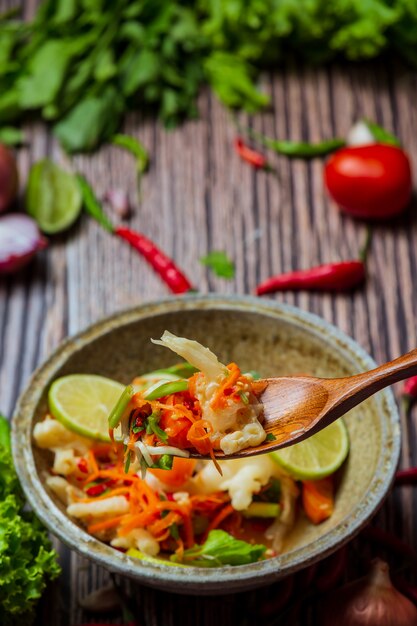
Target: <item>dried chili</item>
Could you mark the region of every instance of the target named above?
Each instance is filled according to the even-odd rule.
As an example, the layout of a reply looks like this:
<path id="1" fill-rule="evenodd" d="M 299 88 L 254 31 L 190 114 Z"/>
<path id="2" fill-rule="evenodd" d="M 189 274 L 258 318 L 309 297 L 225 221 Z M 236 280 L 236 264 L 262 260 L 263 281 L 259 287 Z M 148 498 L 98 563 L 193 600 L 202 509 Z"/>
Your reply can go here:
<path id="1" fill-rule="evenodd" d="M 161 251 L 149 238 L 138 232 L 126 227 L 114 227 L 111 222 L 105 214 L 90 185 L 82 175 L 76 175 L 82 195 L 85 209 L 104 229 L 119 237 L 130 244 L 149 263 L 171 290 L 174 294 L 180 294 L 193 290 L 192 285 L 184 274 L 176 265 L 173 260 Z"/>
<path id="2" fill-rule="evenodd" d="M 256 295 L 262 295 L 279 291 L 291 290 L 348 291 L 362 284 L 366 277 L 366 257 L 369 249 L 370 241 L 370 231 L 368 230 L 365 244 L 360 254 L 358 259 L 321 265 L 304 270 L 300 270 L 282 274 L 271 277 L 259 284 L 256 289 Z"/>
<path id="3" fill-rule="evenodd" d="M 140 233 L 125 227 L 118 227 L 113 230 L 115 234 L 126 241 L 145 258 L 175 295 L 187 292 L 193 289 L 192 285 L 183 273 L 170 258 L 166 255 L 149 239 Z"/>
<path id="4" fill-rule="evenodd" d="M 235 150 L 240 157 L 245 161 L 257 169 L 269 169 L 268 163 L 266 157 L 261 153 L 249 147 L 244 141 L 241 137 L 236 137 L 234 144 Z"/>

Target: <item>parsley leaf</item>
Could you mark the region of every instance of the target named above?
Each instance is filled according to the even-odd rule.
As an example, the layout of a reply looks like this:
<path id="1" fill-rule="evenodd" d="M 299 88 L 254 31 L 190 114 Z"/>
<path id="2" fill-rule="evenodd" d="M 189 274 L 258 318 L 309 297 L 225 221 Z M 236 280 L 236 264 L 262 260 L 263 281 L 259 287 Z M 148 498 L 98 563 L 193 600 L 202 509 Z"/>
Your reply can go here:
<path id="1" fill-rule="evenodd" d="M 222 251 L 212 251 L 206 256 L 200 258 L 200 262 L 204 265 L 210 268 L 216 276 L 228 279 L 233 279 L 235 275 L 235 266 L 232 260 L 230 260 L 226 253 Z"/>

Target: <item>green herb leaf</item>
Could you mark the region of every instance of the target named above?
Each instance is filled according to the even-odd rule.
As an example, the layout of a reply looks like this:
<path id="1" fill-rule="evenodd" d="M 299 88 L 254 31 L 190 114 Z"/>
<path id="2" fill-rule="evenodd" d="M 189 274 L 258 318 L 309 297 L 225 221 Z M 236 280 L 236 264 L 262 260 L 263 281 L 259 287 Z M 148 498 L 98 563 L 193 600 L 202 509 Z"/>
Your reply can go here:
<path id="1" fill-rule="evenodd" d="M 205 543 L 201 545 L 197 545 L 184 551 L 182 560 L 187 563 L 202 567 L 215 567 L 225 565 L 241 565 L 255 562 L 263 558 L 266 550 L 266 546 L 261 544 L 250 544 L 244 541 L 236 539 L 226 532 L 218 529 L 210 531 Z M 175 562 L 179 560 L 177 556 L 173 555 L 170 560 Z"/>
<path id="2" fill-rule="evenodd" d="M 109 86 L 100 96 L 88 96 L 77 104 L 55 127 L 55 133 L 66 151 L 70 153 L 92 151 L 103 141 L 110 138 L 119 125 L 124 105 L 123 100 L 114 87 Z"/>
<path id="3" fill-rule="evenodd" d="M 41 107 L 53 101 L 57 95 L 65 77 L 71 54 L 71 43 L 65 40 L 50 39 L 36 51 L 29 61 L 28 68 L 28 75 L 23 76 L 18 84 L 20 93 L 20 107 L 28 109 L 33 109 Z"/>
<path id="4" fill-rule="evenodd" d="M 266 443 L 267 442 L 275 441 L 276 440 L 276 436 L 272 433 L 268 433 L 265 439 Z"/>
<path id="5" fill-rule="evenodd" d="M 26 194 L 26 210 L 36 221 L 43 232 L 49 234 L 53 234 L 64 231 L 72 225 L 80 214 L 82 206 L 82 198 L 79 185 L 75 176 L 67 172 L 48 159 L 44 159 L 34 164 L 30 171 Z"/>
<path id="6" fill-rule="evenodd" d="M 208 267 L 213 271 L 216 276 L 228 279 L 233 279 L 235 275 L 235 267 L 233 261 L 229 259 L 226 253 L 222 251 L 212 251 L 206 256 L 200 258 L 200 263 Z"/>

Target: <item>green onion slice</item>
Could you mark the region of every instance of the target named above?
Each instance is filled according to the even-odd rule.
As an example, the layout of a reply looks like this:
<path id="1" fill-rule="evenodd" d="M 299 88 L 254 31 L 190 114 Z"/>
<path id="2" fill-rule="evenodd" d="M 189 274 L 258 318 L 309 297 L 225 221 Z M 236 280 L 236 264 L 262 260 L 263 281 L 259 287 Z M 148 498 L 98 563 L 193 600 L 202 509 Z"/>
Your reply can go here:
<path id="1" fill-rule="evenodd" d="M 186 391 L 188 388 L 188 380 L 179 380 L 177 381 L 169 382 L 163 381 L 157 383 L 151 387 L 145 392 L 143 397 L 147 400 L 151 401 L 156 400 L 160 398 L 177 392 Z"/>
<path id="2" fill-rule="evenodd" d="M 126 410 L 135 392 L 133 385 L 128 385 L 122 393 L 114 408 L 112 410 L 108 418 L 109 428 L 113 429 L 117 427 L 121 421 Z"/>

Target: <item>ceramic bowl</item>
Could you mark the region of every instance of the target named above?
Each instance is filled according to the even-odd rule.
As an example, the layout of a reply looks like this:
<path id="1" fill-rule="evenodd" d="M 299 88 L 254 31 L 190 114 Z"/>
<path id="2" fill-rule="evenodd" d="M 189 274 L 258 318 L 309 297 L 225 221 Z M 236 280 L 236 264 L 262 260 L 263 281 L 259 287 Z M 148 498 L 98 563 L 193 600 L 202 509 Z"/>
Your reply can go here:
<path id="1" fill-rule="evenodd" d="M 48 528 L 71 548 L 106 568 L 152 586 L 181 593 L 215 594 L 240 591 L 273 582 L 325 557 L 352 538 L 380 506 L 390 487 L 399 457 L 400 443 L 399 416 L 391 390 L 382 391 L 345 416 L 351 443 L 350 454 L 343 468 L 334 513 L 330 519 L 317 526 L 311 525 L 301 516 L 281 555 L 255 564 L 211 569 L 197 568 L 178 568 L 162 564 L 144 563 L 126 556 L 91 536 L 65 514 L 65 509 L 43 483 L 42 474 L 51 463 L 50 453 L 32 446 L 33 425 L 43 418 L 47 405 L 47 392 L 52 381 L 60 376 L 72 373 L 96 373 L 128 383 L 136 374 L 172 364 L 176 359 L 169 352 L 158 349 L 148 340 L 160 336 L 165 329 L 195 339 L 208 346 L 225 362 L 235 361 L 244 369 L 256 369 L 265 376 L 304 373 L 325 377 L 344 376 L 376 367 L 374 361 L 359 345 L 336 328 L 316 316 L 289 306 L 248 297 L 192 296 L 143 305 L 98 322 L 77 336 L 67 339 L 34 374 L 19 401 L 13 420 L 13 450 L 19 476 L 30 504 Z"/>

